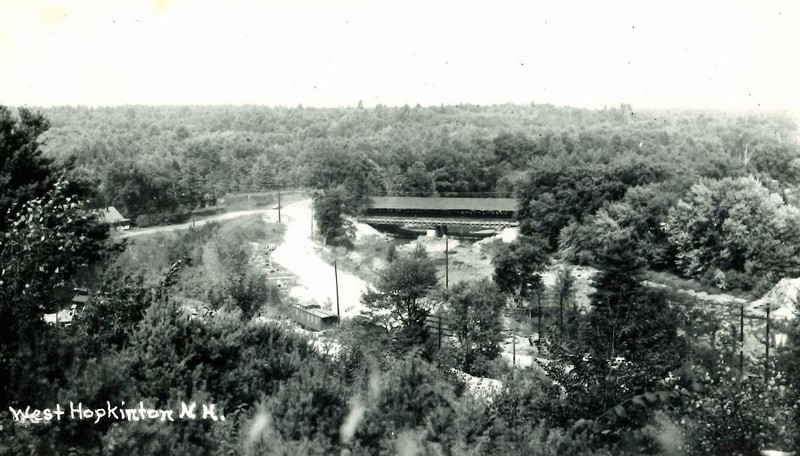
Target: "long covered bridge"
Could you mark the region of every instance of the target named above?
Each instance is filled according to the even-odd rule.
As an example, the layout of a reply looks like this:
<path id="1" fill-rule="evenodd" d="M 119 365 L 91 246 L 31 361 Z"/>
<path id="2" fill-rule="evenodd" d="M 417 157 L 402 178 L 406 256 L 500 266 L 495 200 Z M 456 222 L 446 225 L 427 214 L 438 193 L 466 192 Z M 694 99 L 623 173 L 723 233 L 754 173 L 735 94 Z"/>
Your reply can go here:
<path id="1" fill-rule="evenodd" d="M 448 226 L 479 230 L 486 229 L 498 230 L 516 225 L 517 200 L 512 198 L 462 198 L 440 197 L 371 197 L 370 202 L 363 215 L 358 218 L 360 222 L 376 226 L 391 226 L 405 228 L 446 230 Z"/>

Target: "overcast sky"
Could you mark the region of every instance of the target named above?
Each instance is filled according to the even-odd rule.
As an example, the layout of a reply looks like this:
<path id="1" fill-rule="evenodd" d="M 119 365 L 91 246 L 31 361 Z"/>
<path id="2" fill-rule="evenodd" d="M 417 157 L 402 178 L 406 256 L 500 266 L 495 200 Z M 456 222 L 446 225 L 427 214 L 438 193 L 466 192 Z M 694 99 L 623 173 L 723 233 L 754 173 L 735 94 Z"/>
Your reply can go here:
<path id="1" fill-rule="evenodd" d="M 531 102 L 592 107 L 630 103 L 636 108 L 673 107 L 800 111 L 800 0 L 646 1 L 483 1 L 314 1 L 84 0 L 62 1 L 0 0 L 0 105 L 243 104 L 326 106 L 376 105 Z"/>

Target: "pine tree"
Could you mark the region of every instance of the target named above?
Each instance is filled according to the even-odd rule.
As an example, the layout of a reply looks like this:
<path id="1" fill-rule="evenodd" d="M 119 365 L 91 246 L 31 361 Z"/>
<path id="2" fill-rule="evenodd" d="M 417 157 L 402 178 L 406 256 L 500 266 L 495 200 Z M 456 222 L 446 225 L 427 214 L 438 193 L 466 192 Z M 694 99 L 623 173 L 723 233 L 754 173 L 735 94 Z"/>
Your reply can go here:
<path id="1" fill-rule="evenodd" d="M 591 297 L 591 308 L 585 340 L 595 353 L 605 358 L 613 358 L 621 353 L 628 329 L 632 323 L 632 317 L 637 298 L 641 291 L 642 283 L 643 265 L 630 238 L 618 238 L 611 241 L 600 254 L 600 270 L 593 283 L 596 290 Z"/>
<path id="2" fill-rule="evenodd" d="M 608 243 L 601 256 L 601 269 L 594 281 L 595 291 L 591 297 L 591 309 L 584 335 L 585 344 L 598 356 L 605 359 L 621 357 L 631 360 L 654 362 L 663 366 L 673 363 L 679 358 L 684 348 L 677 338 L 677 323 L 670 305 L 670 299 L 663 290 L 655 290 L 643 285 L 643 262 L 637 254 L 633 240 L 629 237 L 621 236 Z"/>
<path id="3" fill-rule="evenodd" d="M 567 266 L 559 271 L 556 280 L 555 290 L 558 296 L 559 308 L 559 321 L 560 335 L 564 336 L 565 332 L 569 332 L 573 329 L 577 329 L 578 320 L 577 309 L 571 308 L 570 305 L 574 301 L 575 287 L 575 279 L 572 273 L 572 269 Z"/>

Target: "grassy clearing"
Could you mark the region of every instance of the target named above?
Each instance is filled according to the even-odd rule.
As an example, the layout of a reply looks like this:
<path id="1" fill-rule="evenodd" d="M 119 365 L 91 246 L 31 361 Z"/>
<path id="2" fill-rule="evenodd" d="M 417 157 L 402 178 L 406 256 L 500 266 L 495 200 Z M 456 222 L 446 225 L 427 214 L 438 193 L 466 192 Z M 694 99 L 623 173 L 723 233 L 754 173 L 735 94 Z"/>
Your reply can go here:
<path id="1" fill-rule="evenodd" d="M 220 223 L 219 235 L 224 238 L 245 242 L 255 242 L 269 244 L 276 244 L 282 241 L 285 231 L 285 225 L 276 223 L 265 223 L 260 215 L 249 215 Z"/>
<path id="2" fill-rule="evenodd" d="M 276 244 L 282 241 L 285 229 L 281 224 L 266 224 L 258 214 L 220 222 L 213 222 L 190 230 L 158 233 L 148 236 L 137 237 L 127 240 L 127 248 L 116 258 L 115 265 L 131 275 L 142 275 L 147 283 L 154 285 L 163 279 L 164 274 L 172 264 L 181 259 L 190 259 L 190 269 L 201 268 L 208 257 L 208 249 L 213 244 L 223 252 L 231 250 L 254 241 L 260 244 Z M 202 277 L 197 280 L 215 279 Z"/>

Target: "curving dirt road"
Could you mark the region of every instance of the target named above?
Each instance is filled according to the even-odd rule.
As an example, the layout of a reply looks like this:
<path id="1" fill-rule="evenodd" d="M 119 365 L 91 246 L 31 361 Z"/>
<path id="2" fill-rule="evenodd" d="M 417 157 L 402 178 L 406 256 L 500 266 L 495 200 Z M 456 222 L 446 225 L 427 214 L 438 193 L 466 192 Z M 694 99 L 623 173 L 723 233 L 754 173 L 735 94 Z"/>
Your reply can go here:
<path id="1" fill-rule="evenodd" d="M 304 303 L 316 303 L 336 313 L 336 291 L 334 267 L 323 260 L 317 253 L 317 249 L 325 248 L 316 245 L 310 238 L 311 224 L 311 200 L 307 199 L 284 206 L 281 219 L 286 226 L 284 241 L 271 253 L 272 259 L 297 276 L 299 285 L 290 289 L 290 293 Z M 338 274 L 340 313 L 342 317 L 350 317 L 360 314 L 363 309 L 360 299 L 367 286 L 364 281 L 353 275 L 339 270 Z"/>
<path id="2" fill-rule="evenodd" d="M 126 232 L 117 236 L 120 238 L 127 238 L 164 232 L 168 232 L 188 229 L 194 226 L 198 227 L 211 222 L 228 220 L 244 216 L 261 214 L 268 217 L 270 221 L 277 220 L 277 210 L 269 208 L 258 209 L 232 212 L 225 213 L 200 220 L 183 224 L 161 226 Z"/>

